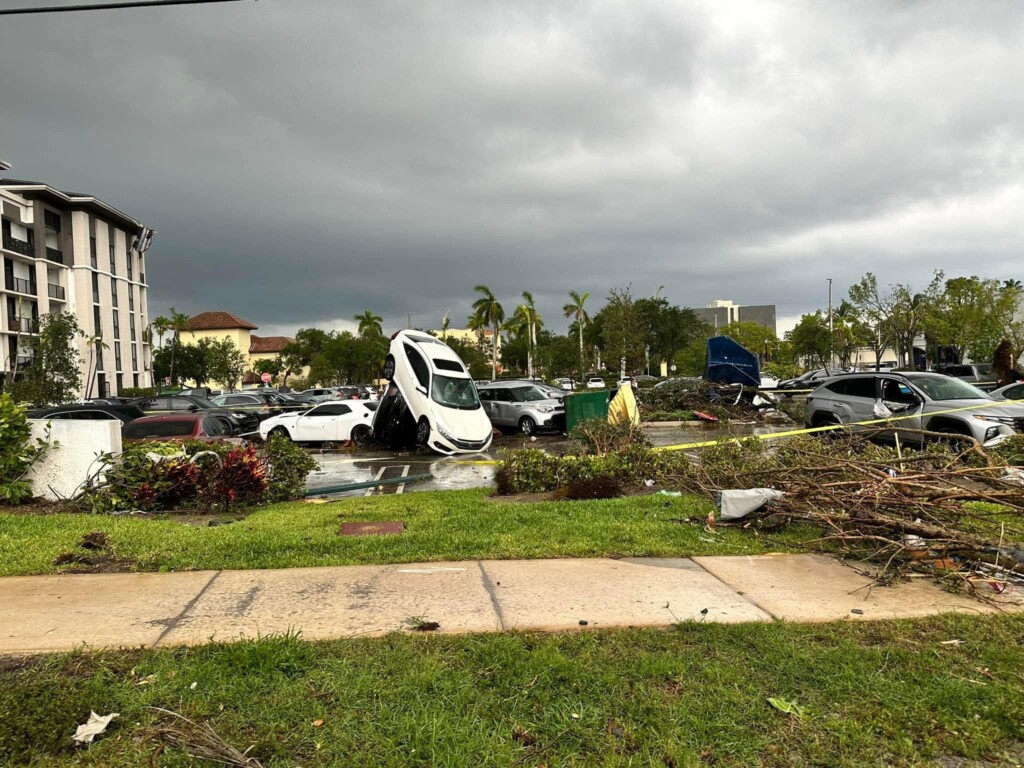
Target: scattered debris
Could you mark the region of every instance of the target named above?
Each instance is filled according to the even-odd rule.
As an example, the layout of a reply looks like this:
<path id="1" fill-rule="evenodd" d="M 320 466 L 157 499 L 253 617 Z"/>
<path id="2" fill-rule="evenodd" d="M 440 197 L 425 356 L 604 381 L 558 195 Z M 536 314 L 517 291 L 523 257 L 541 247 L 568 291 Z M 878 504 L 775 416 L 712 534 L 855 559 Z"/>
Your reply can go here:
<path id="1" fill-rule="evenodd" d="M 206 760 L 233 768 L 263 768 L 262 763 L 254 757 L 249 757 L 247 753 L 253 749 L 252 745 L 243 752 L 238 750 L 225 742 L 208 723 L 198 724 L 183 715 L 161 708 L 152 708 L 157 711 L 174 719 L 175 725 L 165 725 L 155 729 L 155 735 L 170 746 L 181 749 L 191 757 Z"/>
<path id="2" fill-rule="evenodd" d="M 105 532 L 99 531 L 94 531 L 88 533 L 83 536 L 78 546 L 83 549 L 94 551 L 99 551 L 108 549 L 110 544 L 109 538 Z"/>
<path id="3" fill-rule="evenodd" d="M 771 706 L 782 712 L 798 718 L 803 718 L 806 714 L 806 709 L 795 702 L 779 698 L 770 697 L 767 700 Z"/>
<path id="4" fill-rule="evenodd" d="M 580 626 L 586 626 L 590 623 L 587 620 L 581 619 L 578 622 Z"/>
<path id="5" fill-rule="evenodd" d="M 120 713 L 111 713 L 105 716 L 99 716 L 92 710 L 87 722 L 78 726 L 75 733 L 72 738 L 77 744 L 91 744 L 96 737 L 103 734 L 112 720 L 120 716 Z"/>
<path id="6" fill-rule="evenodd" d="M 864 615 L 864 609 L 855 608 L 851 609 L 851 613 L 857 615 Z"/>
<path id="7" fill-rule="evenodd" d="M 421 632 L 432 632 L 440 629 L 441 624 L 435 621 L 431 621 L 419 616 L 414 616 L 406 619 L 405 623 L 410 630 Z"/>
<path id="8" fill-rule="evenodd" d="M 735 520 L 741 519 L 752 513 L 761 509 L 767 504 L 780 499 L 785 495 L 781 492 L 770 488 L 756 488 L 743 490 L 724 490 L 717 493 L 715 502 L 722 521 Z"/>

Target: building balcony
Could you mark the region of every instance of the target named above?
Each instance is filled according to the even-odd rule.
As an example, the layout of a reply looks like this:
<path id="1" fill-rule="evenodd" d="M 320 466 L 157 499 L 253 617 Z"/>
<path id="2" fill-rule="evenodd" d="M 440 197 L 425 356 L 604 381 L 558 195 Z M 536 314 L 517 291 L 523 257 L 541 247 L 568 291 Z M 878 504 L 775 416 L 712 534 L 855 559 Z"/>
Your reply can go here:
<path id="1" fill-rule="evenodd" d="M 37 287 L 35 282 L 25 279 L 13 277 L 9 273 L 6 277 L 6 288 L 9 290 L 29 295 L 36 296 L 37 292 Z"/>
<path id="2" fill-rule="evenodd" d="M 10 315 L 8 317 L 9 331 L 17 333 L 35 333 L 35 323 L 32 318 L 20 318 L 16 316 Z"/>
<path id="3" fill-rule="evenodd" d="M 66 289 L 62 286 L 55 284 L 48 284 L 48 294 L 49 298 L 61 301 L 66 301 Z"/>
<path id="4" fill-rule="evenodd" d="M 65 263 L 63 253 L 62 251 L 54 248 L 46 247 L 45 251 L 47 260 L 63 265 Z"/>
<path id="5" fill-rule="evenodd" d="M 144 285 L 146 284 L 145 274 L 143 272 L 139 272 L 139 282 Z"/>
<path id="6" fill-rule="evenodd" d="M 18 370 L 26 368 L 30 366 L 33 360 L 33 356 L 17 356 L 17 366 Z"/>
<path id="7" fill-rule="evenodd" d="M 18 240 L 6 232 L 3 235 L 3 247 L 8 250 L 30 257 L 35 257 L 35 250 L 34 243 L 27 241 Z"/>

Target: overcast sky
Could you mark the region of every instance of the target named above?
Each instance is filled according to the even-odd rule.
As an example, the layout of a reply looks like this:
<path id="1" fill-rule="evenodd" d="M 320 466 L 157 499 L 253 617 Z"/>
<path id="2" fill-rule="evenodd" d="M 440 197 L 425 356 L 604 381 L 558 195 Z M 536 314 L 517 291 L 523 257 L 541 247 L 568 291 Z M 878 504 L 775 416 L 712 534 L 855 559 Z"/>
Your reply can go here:
<path id="1" fill-rule="evenodd" d="M 799 2 L 531 1 L 264 0 L 221 5 L 0 18 L 0 157 L 14 165 L 9 174 L 96 195 L 160 231 L 148 256 L 151 312 L 231 310 L 274 334 L 313 324 L 341 328 L 367 307 L 385 317 L 385 327 L 437 327 L 445 310 L 462 326 L 477 283 L 490 285 L 510 312 L 524 289 L 533 291 L 550 326 L 564 330 L 561 308 L 570 289 L 591 292 L 595 311 L 610 287 L 631 284 L 636 295 L 663 291 L 675 303 L 699 307 L 716 298 L 778 305 L 781 332 L 795 315 L 825 305 L 827 277 L 834 277 L 837 297 L 868 269 L 885 282 L 927 283 L 932 272 L 1024 278 L 1024 7 L 1016 0 L 1004 2 Z M 59 1 L 0 0 L 0 8 Z"/>

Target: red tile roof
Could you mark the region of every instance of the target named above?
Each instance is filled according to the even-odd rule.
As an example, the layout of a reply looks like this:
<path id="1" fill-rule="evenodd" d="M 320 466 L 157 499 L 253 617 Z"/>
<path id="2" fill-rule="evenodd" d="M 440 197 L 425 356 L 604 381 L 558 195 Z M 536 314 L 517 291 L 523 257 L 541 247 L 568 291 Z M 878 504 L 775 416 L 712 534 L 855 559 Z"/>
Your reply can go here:
<path id="1" fill-rule="evenodd" d="M 197 314 L 189 319 L 189 327 L 191 331 L 206 330 L 216 330 L 241 329 L 256 330 L 258 327 L 237 316 L 225 311 L 209 311 Z"/>
<path id="2" fill-rule="evenodd" d="M 262 337 L 250 334 L 249 354 L 274 353 L 279 353 L 283 351 L 285 347 L 295 341 L 293 338 L 281 336 Z"/>

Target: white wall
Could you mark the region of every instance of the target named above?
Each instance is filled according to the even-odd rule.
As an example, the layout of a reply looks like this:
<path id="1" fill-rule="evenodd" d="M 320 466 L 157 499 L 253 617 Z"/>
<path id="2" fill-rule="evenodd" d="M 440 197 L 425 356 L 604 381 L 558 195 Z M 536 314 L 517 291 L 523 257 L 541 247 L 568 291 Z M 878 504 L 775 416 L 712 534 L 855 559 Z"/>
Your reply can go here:
<path id="1" fill-rule="evenodd" d="M 121 433 L 121 422 L 117 420 L 101 421 L 75 420 L 30 420 L 34 438 L 46 439 L 47 425 L 50 424 L 49 434 L 50 448 L 33 468 L 29 476 L 35 495 L 52 500 L 71 497 L 97 467 L 96 458 L 103 453 L 118 453 L 122 450 Z"/>

